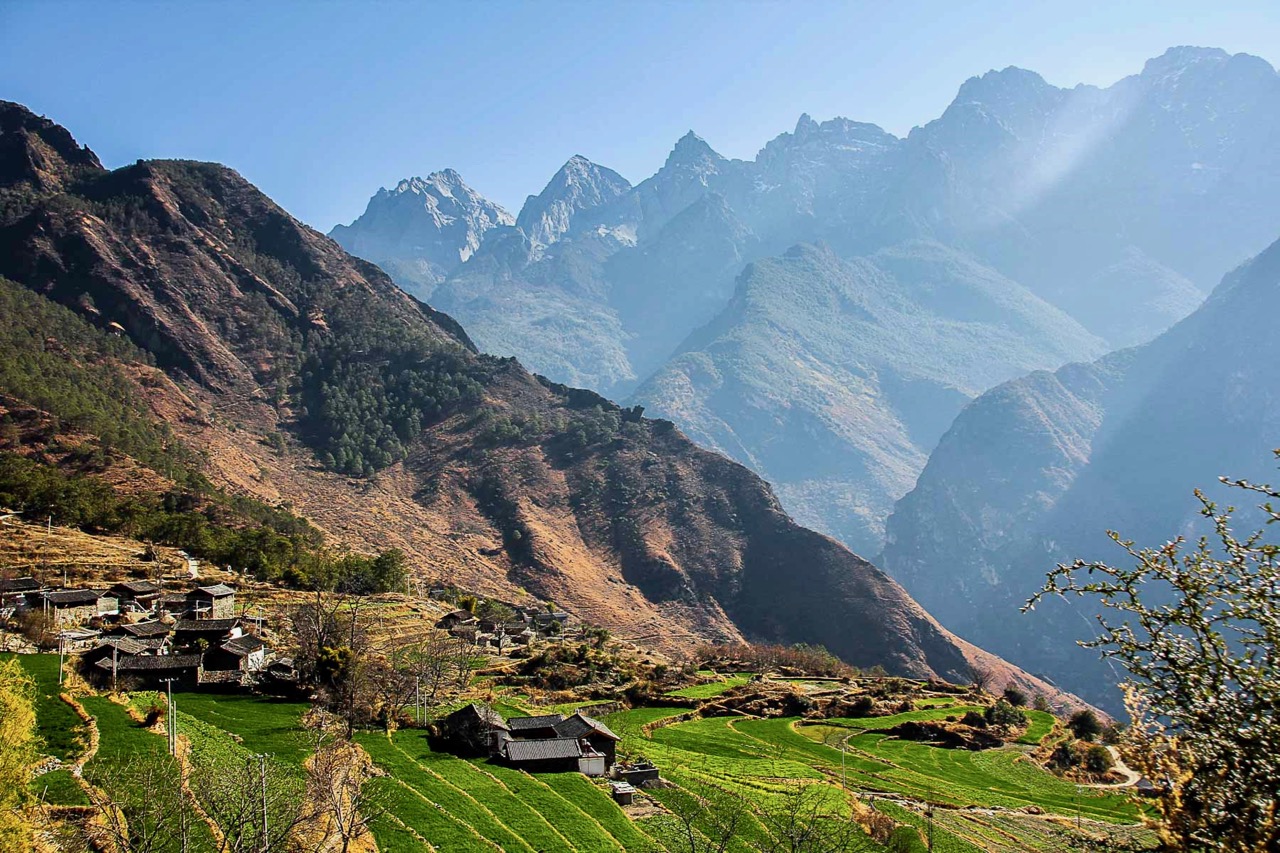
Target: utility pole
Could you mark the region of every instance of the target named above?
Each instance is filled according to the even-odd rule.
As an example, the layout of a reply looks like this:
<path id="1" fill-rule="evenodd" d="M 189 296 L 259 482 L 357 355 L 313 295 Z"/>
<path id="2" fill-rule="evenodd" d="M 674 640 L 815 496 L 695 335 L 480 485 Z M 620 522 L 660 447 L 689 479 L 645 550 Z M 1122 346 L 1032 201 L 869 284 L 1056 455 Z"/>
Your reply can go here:
<path id="1" fill-rule="evenodd" d="M 112 648 L 112 691 L 113 693 L 117 692 L 118 655 L 118 646 L 113 643 Z"/>
<path id="2" fill-rule="evenodd" d="M 59 658 L 59 667 L 58 672 L 59 678 L 58 682 L 60 686 L 63 684 L 64 652 L 64 632 L 59 631 L 58 636 Z"/>
<path id="3" fill-rule="evenodd" d="M 1077 813 L 1077 831 L 1078 833 L 1082 832 L 1081 805 L 1080 801 L 1081 791 L 1081 787 L 1078 783 L 1075 788 L 1075 802 Z"/>
<path id="4" fill-rule="evenodd" d="M 926 806 L 925 814 L 927 821 L 927 851 L 933 851 L 934 847 L 933 843 L 934 837 L 934 810 L 932 804 Z"/>
<path id="5" fill-rule="evenodd" d="M 267 757 L 264 753 L 258 755 L 260 771 L 262 803 L 262 849 L 263 853 L 268 853 L 269 849 L 267 784 L 266 775 L 266 761 Z"/>
<path id="6" fill-rule="evenodd" d="M 165 681 L 167 688 L 167 697 L 166 724 L 169 751 L 171 755 L 176 755 L 176 737 L 177 733 L 176 708 L 172 694 L 172 683 L 174 678 L 171 676 L 160 680 Z"/>
<path id="7" fill-rule="evenodd" d="M 420 687 L 420 677 L 415 676 L 415 699 L 416 715 L 418 724 L 420 727 L 422 720 L 422 711 Z"/>

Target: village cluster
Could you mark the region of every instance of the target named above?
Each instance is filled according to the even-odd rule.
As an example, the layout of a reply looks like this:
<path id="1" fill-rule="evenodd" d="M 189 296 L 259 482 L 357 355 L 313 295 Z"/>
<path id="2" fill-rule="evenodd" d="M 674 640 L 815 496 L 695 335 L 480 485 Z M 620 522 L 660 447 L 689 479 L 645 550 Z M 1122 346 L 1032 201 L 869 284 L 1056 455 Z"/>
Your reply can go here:
<path id="1" fill-rule="evenodd" d="M 263 618 L 237 612 L 235 589 L 221 582 L 172 593 L 150 580 L 125 580 L 104 588 L 49 588 L 33 577 L 0 579 L 0 619 L 13 619 L 39 613 L 55 636 L 61 653 L 79 652 L 89 674 L 113 685 L 121 680 L 150 684 L 170 679 L 185 684 L 244 684 L 264 676 L 287 681 L 294 676 L 291 659 L 275 656 L 263 639 Z"/>

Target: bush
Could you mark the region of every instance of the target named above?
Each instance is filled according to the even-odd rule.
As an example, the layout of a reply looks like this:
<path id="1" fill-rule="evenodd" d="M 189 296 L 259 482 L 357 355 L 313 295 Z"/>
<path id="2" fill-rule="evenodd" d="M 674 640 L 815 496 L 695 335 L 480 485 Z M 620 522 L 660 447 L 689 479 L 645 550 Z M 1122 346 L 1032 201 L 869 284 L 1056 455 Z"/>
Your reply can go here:
<path id="1" fill-rule="evenodd" d="M 1015 708 L 1024 707 L 1028 704 L 1028 698 L 1026 693 L 1014 686 L 1007 686 L 1003 693 L 1003 699 Z"/>
<path id="2" fill-rule="evenodd" d="M 1113 768 L 1114 761 L 1110 752 L 1105 746 L 1093 745 L 1086 751 L 1083 764 L 1086 770 L 1091 773 L 1101 775 Z"/>
<path id="3" fill-rule="evenodd" d="M 984 718 L 989 725 L 1016 727 L 1027 725 L 1026 714 L 1003 699 L 999 699 L 994 705 L 988 707 L 984 713 Z"/>
<path id="4" fill-rule="evenodd" d="M 965 725 L 976 728 L 985 728 L 989 725 L 984 715 L 977 711 L 970 710 L 965 713 L 960 722 Z"/>
<path id="5" fill-rule="evenodd" d="M 1102 733 L 1103 728 L 1097 717 L 1092 710 L 1087 709 L 1076 712 L 1072 715 L 1067 725 L 1074 735 L 1081 740 L 1092 742 Z"/>

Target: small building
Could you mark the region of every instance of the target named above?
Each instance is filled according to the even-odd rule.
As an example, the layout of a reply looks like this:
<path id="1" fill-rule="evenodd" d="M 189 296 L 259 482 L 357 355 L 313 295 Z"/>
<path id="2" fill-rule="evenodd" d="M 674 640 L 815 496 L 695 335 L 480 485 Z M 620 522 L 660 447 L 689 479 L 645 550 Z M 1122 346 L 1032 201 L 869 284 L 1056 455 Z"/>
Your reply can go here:
<path id="1" fill-rule="evenodd" d="M 557 737 L 578 739 L 589 745 L 597 752 L 605 757 L 605 768 L 601 772 L 606 772 L 616 761 L 616 748 L 620 738 L 601 722 L 583 714 L 579 711 L 556 724 L 553 729 Z"/>
<path id="2" fill-rule="evenodd" d="M 205 670 L 226 671 L 235 671 L 246 674 L 260 671 L 265 664 L 266 644 L 260 639 L 252 635 L 242 635 L 225 641 L 218 646 L 209 649 L 205 654 L 204 665 Z"/>
<path id="3" fill-rule="evenodd" d="M 498 757 L 505 763 L 528 772 L 580 772 L 579 760 L 583 758 L 583 748 L 577 740 L 565 738 L 541 738 L 543 739 L 504 740 Z"/>
<path id="4" fill-rule="evenodd" d="M 27 597 L 37 595 L 44 590 L 43 585 L 33 577 L 0 578 L 0 607 L 20 607 L 26 604 Z"/>
<path id="5" fill-rule="evenodd" d="M 281 657 L 271 661 L 265 668 L 266 674 L 277 681 L 284 682 L 295 682 L 299 679 L 294 659 L 290 657 Z"/>
<path id="6" fill-rule="evenodd" d="M 611 782 L 611 794 L 615 802 L 620 805 L 632 805 L 633 803 L 636 790 L 634 786 L 626 782 Z"/>
<path id="7" fill-rule="evenodd" d="M 151 620 L 131 624 L 123 623 L 116 626 L 106 633 L 110 636 L 126 636 L 138 639 L 144 639 L 167 638 L 172 628 L 165 623 L 158 620 Z"/>
<path id="8" fill-rule="evenodd" d="M 156 601 L 155 610 L 157 614 L 170 616 L 176 619 L 182 619 L 192 614 L 192 602 L 186 594 L 178 593 L 172 594 L 162 594 Z"/>
<path id="9" fill-rule="evenodd" d="M 510 736 L 510 729 L 507 723 L 497 711 L 486 705 L 470 703 L 442 718 L 437 725 L 443 738 L 462 750 L 479 754 L 491 754 L 500 749 L 500 744 Z"/>
<path id="10" fill-rule="evenodd" d="M 83 589 L 81 590 L 60 590 L 35 593 L 27 598 L 28 606 L 42 608 L 50 613 L 56 627 L 61 627 L 84 624 L 98 617 L 118 614 L 119 606 L 118 599 L 104 590 Z"/>
<path id="11" fill-rule="evenodd" d="M 123 678 L 151 685 L 156 684 L 163 679 L 173 678 L 189 684 L 198 684 L 202 671 L 201 656 L 197 654 L 181 654 L 175 655 L 147 656 L 143 655 L 113 658 L 108 656 L 98 660 L 93 666 L 100 675 L 108 677 Z"/>
<path id="12" fill-rule="evenodd" d="M 476 622 L 476 617 L 467 610 L 457 609 L 445 614 L 436 624 L 436 627 L 447 630 L 451 630 L 457 626 L 462 625 L 470 625 Z"/>
<path id="13" fill-rule="evenodd" d="M 95 647 L 85 652 L 82 657 L 86 663 L 92 664 L 102 659 L 119 659 L 150 654 L 157 654 L 155 648 L 132 638 L 124 637 L 107 637 L 101 639 Z"/>
<path id="14" fill-rule="evenodd" d="M 660 776 L 658 768 L 647 761 L 642 761 L 628 767 L 617 774 L 622 780 L 636 787 L 642 787 L 648 783 L 653 783 L 659 781 Z"/>
<path id="15" fill-rule="evenodd" d="M 220 583 L 210 586 L 198 587 L 190 592 L 187 596 L 191 603 L 191 610 L 197 618 L 222 619 L 232 618 L 235 614 L 235 590 L 229 586 Z"/>
<path id="16" fill-rule="evenodd" d="M 238 619 L 230 618 L 226 619 L 179 619 L 174 626 L 174 644 L 179 648 L 191 648 L 197 645 L 202 639 L 209 648 L 220 645 L 223 641 L 241 636 L 243 632 Z"/>
<path id="17" fill-rule="evenodd" d="M 553 739 L 561 736 L 556 730 L 556 725 L 564 721 L 564 716 L 560 714 L 517 717 L 510 718 L 507 723 L 513 738 L 532 739 Z"/>
<path id="18" fill-rule="evenodd" d="M 68 653 L 88 650 L 94 648 L 102 634 L 99 630 L 80 628 L 63 629 L 57 634 L 63 650 Z"/>
<path id="19" fill-rule="evenodd" d="M 110 592 L 116 596 L 120 603 L 121 609 L 125 611 L 134 609 L 144 613 L 153 610 L 163 591 L 157 584 L 146 580 L 133 580 L 116 583 L 111 587 Z"/>

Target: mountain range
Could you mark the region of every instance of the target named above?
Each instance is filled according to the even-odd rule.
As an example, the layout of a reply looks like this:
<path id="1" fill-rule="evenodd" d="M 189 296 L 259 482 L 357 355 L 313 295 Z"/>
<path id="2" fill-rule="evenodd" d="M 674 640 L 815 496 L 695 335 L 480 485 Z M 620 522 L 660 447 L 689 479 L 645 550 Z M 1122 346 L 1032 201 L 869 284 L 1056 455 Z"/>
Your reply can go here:
<path id="1" fill-rule="evenodd" d="M 1038 372 L 998 386 L 967 406 L 942 438 L 912 491 L 898 502 L 888 523 L 888 542 L 878 562 L 945 623 L 985 646 L 1101 703 L 1118 708 L 1115 674 L 1103 668 L 1095 652 L 1078 649 L 1073 640 L 1093 638 L 1093 613 L 1081 603 L 1049 601 L 1025 616 L 1016 615 L 1055 564 L 1079 558 L 1125 563 L 1131 559 L 1105 535 L 1111 529 L 1142 547 L 1157 547 L 1179 535 L 1193 540 L 1206 531 L 1192 491 L 1198 488 L 1225 507 L 1245 497 L 1218 484 L 1219 477 L 1269 483 L 1275 475 L 1271 451 L 1280 445 L 1280 382 L 1273 368 L 1280 355 L 1273 319 L 1280 314 L 1280 245 L 1279 241 L 1225 277 L 1201 308 L 1147 344 L 1107 355 L 1097 361 Z M 1246 502 L 1236 524 L 1237 536 L 1257 527 Z"/>
<path id="2" fill-rule="evenodd" d="M 1269 244 L 1280 216 L 1280 76 L 1261 58 L 1181 46 L 1147 62 L 1143 70 L 1108 87 L 1056 88 L 1031 71 L 1011 67 L 967 80 L 943 115 L 900 138 L 872 125 L 840 118 L 818 122 L 806 115 L 748 161 L 723 158 L 693 132 L 679 139 L 659 172 L 633 186 L 612 172 L 575 156 L 510 224 L 472 230 L 442 280 L 433 279 L 430 302 L 460 320 L 483 351 L 516 356 L 536 372 L 669 417 L 700 442 L 732 456 L 773 481 L 785 505 L 806 522 L 868 554 L 880 550 L 890 506 L 910 489 L 940 434 L 968 399 L 1029 370 L 1055 367 L 1149 340 L 1195 310 L 1220 275 Z M 397 254 L 356 243 L 348 228 L 332 235 L 351 251 L 383 265 L 402 286 L 423 295 L 420 283 L 398 271 L 419 261 L 396 235 L 437 227 L 427 218 L 396 217 L 382 190 L 356 225 L 393 243 Z M 762 296 L 771 277 L 791 290 L 769 310 Z M 852 288 L 882 306 L 880 311 L 831 295 Z M 902 317 L 929 316 L 927 332 Z M 790 451 L 812 443 L 815 457 Z M 805 244 L 830 257 L 820 265 Z"/>
<path id="3" fill-rule="evenodd" d="M 364 551 L 400 547 L 422 578 L 516 601 L 531 594 L 567 607 L 582 620 L 675 653 L 711 639 L 823 644 L 852 663 L 913 675 L 964 679 L 972 666 L 997 669 L 1001 678 L 1050 695 L 1054 688 L 961 640 L 937 623 L 888 576 L 838 542 L 793 523 L 764 481 L 742 466 L 690 442 L 671 423 L 531 374 L 514 359 L 481 354 L 458 322 L 405 293 L 380 269 L 300 223 L 228 167 L 188 161 L 143 161 L 111 171 L 61 127 L 14 103 L 0 102 L 0 295 L 23 325 L 19 334 L 0 337 L 0 450 L 45 470 L 61 469 L 128 494 L 152 494 L 174 513 L 204 500 L 184 484 L 206 482 L 226 495 L 221 506 L 250 499 L 309 519 L 337 544 Z M 436 192 L 464 197 L 459 182 L 441 177 L 408 205 L 417 213 L 447 208 Z M 544 237 L 580 215 L 549 205 L 539 221 Z M 509 229 L 521 251 L 550 257 L 563 238 L 544 249 Z M 474 257 L 493 255 L 487 239 Z"/>

